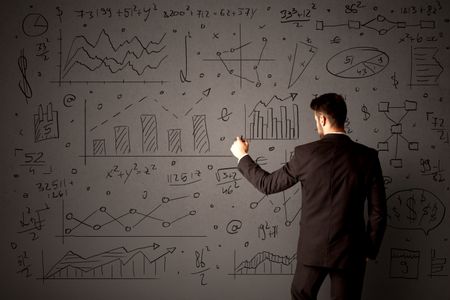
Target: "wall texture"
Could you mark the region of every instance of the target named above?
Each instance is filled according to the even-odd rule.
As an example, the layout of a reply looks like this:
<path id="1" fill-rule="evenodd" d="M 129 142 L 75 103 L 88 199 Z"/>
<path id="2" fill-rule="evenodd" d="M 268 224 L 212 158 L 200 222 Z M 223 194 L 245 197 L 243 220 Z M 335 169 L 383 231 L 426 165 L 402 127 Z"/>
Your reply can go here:
<path id="1" fill-rule="evenodd" d="M 379 150 L 388 196 L 389 225 L 378 260 L 368 265 L 363 299 L 449 299 L 450 252 L 449 235 L 450 158 L 449 153 L 450 83 L 450 4 L 438 0 L 383 1 L 157 1 L 25 1 L 4 3 L 1 12 L 2 67 L 1 152 L 1 294 L 6 299 L 219 299 L 289 299 L 289 289 L 296 262 L 295 252 L 301 214 L 301 185 L 271 197 L 259 193 L 241 177 L 229 149 L 235 137 L 241 135 L 250 140 L 252 156 L 269 171 L 279 168 L 290 158 L 295 145 L 318 139 L 308 103 L 318 94 L 334 91 L 345 96 L 350 113 L 345 128 L 351 138 Z M 327 281 L 319 299 L 330 299 Z"/>

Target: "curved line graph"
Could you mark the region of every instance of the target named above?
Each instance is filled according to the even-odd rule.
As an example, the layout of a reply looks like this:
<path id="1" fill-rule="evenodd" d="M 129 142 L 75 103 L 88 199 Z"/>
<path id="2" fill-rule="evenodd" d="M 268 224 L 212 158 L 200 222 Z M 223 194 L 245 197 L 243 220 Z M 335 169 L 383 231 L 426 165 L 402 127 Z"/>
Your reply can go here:
<path id="1" fill-rule="evenodd" d="M 63 78 L 67 76 L 77 64 L 92 72 L 97 70 L 104 66 L 113 74 L 120 72 L 127 68 L 131 69 L 139 76 L 143 75 L 147 69 L 158 69 L 162 63 L 169 55 L 165 55 L 161 58 L 155 59 L 154 63 L 147 63 L 142 61 L 149 56 L 161 54 L 166 49 L 166 45 L 161 45 L 167 33 L 164 33 L 158 41 L 149 41 L 146 45 L 136 36 L 126 40 L 116 46 L 112 43 L 111 36 L 103 28 L 95 42 L 92 43 L 83 35 L 76 36 L 72 41 L 63 69 Z M 148 49 L 153 45 L 159 46 L 159 49 Z"/>

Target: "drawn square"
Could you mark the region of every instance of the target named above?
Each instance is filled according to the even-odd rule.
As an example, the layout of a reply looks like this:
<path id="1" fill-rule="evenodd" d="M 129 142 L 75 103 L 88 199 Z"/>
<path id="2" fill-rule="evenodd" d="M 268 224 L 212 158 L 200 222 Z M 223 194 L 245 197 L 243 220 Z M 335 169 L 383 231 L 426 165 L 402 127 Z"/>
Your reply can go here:
<path id="1" fill-rule="evenodd" d="M 390 267 L 390 278 L 416 279 L 418 278 L 419 274 L 419 269 L 420 251 L 414 251 L 405 249 L 401 249 L 391 248 Z"/>
<path id="2" fill-rule="evenodd" d="M 409 142 L 408 145 L 409 150 L 416 151 L 420 150 L 419 149 L 419 143 L 417 142 Z"/>
<path id="3" fill-rule="evenodd" d="M 391 159 L 390 161 L 390 165 L 395 168 L 402 168 L 403 164 L 402 166 L 402 159 Z"/>
<path id="4" fill-rule="evenodd" d="M 400 124 L 394 124 L 396 125 L 392 125 L 391 128 L 391 133 L 394 134 L 402 134 L 402 125 Z"/>
<path id="5" fill-rule="evenodd" d="M 360 29 L 360 21 L 355 21 L 349 20 L 348 23 L 348 28 L 351 29 Z"/>
<path id="6" fill-rule="evenodd" d="M 416 111 L 417 109 L 417 102 L 408 100 L 405 100 L 405 110 L 408 111 Z"/>
<path id="7" fill-rule="evenodd" d="M 378 111 L 381 112 L 389 112 L 389 102 L 379 102 L 378 107 Z"/>
<path id="8" fill-rule="evenodd" d="M 324 28 L 324 22 L 320 20 L 319 20 L 317 21 L 316 22 L 316 30 L 323 30 Z"/>
<path id="9" fill-rule="evenodd" d="M 386 142 L 378 142 L 377 147 L 379 151 L 389 151 L 389 144 Z"/>

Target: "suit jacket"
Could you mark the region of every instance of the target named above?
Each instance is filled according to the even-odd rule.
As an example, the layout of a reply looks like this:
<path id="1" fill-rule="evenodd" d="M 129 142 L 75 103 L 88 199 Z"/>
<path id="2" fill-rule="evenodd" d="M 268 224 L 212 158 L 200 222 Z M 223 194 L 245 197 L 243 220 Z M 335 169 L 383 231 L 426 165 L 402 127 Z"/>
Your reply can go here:
<path id="1" fill-rule="evenodd" d="M 327 134 L 320 140 L 295 147 L 294 157 L 281 168 L 271 173 L 266 172 L 247 155 L 238 162 L 238 170 L 260 191 L 266 194 L 276 193 L 285 190 L 300 181 L 302 186 L 302 206 L 297 254 L 298 261 L 306 265 L 344 269 L 349 269 L 360 266 L 364 263 L 367 257 L 373 259 L 377 256 L 386 226 L 386 201 L 383 177 L 377 151 L 373 149 L 352 141 L 346 134 Z M 367 220 L 365 216 L 365 203 L 367 199 Z"/>

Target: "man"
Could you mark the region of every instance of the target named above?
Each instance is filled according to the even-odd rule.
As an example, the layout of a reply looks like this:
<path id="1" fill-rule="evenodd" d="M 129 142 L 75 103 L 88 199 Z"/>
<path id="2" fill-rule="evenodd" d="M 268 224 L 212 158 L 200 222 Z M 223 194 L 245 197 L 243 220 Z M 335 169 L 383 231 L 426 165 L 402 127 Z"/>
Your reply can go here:
<path id="1" fill-rule="evenodd" d="M 238 169 L 258 190 L 265 194 L 277 193 L 290 187 L 300 181 L 302 186 L 302 209 L 300 223 L 300 233 L 297 249 L 297 265 L 291 288 L 292 299 L 315 299 L 326 276 L 330 276 L 332 299 L 361 299 L 364 274 L 367 260 L 376 258 L 386 226 L 386 202 L 383 178 L 377 152 L 373 149 L 352 141 L 345 133 L 344 125 L 346 120 L 347 110 L 343 97 L 337 94 L 329 93 L 313 99 L 310 106 L 313 111 L 320 140 L 296 147 L 293 158 L 279 169 L 271 173 L 265 171 L 248 155 L 249 143 L 238 136 L 230 149 L 235 157 L 239 159 Z M 368 210 L 366 222 L 364 209 L 366 200 Z"/>

